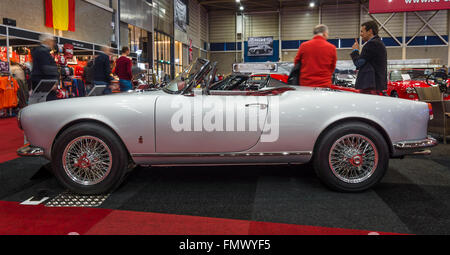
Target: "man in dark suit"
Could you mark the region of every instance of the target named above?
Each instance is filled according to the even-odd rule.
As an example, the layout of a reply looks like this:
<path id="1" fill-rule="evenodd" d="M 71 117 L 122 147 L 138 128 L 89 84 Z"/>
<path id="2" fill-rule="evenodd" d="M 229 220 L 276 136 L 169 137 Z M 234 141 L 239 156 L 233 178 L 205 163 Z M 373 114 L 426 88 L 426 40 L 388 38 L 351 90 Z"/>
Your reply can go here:
<path id="1" fill-rule="evenodd" d="M 36 89 L 41 80 L 58 80 L 59 74 L 57 66 L 53 56 L 50 54 L 51 50 L 55 47 L 55 41 L 53 36 L 48 34 L 42 34 L 39 38 L 41 42 L 40 46 L 36 47 L 31 53 L 33 61 L 33 65 L 31 73 L 32 90 Z M 47 97 L 47 101 L 56 100 L 56 93 L 55 91 L 56 87 L 54 87 Z"/>
<path id="2" fill-rule="evenodd" d="M 360 34 L 362 40 L 366 42 L 360 55 L 360 48 L 359 44 L 356 40 L 353 46 L 353 50 L 351 54 L 352 59 L 356 67 L 359 71 L 355 86 L 356 89 L 360 89 L 361 93 L 370 94 L 380 94 L 382 91 L 387 89 L 387 52 L 384 44 L 378 35 L 379 28 L 375 21 L 369 21 L 362 24 Z"/>
<path id="3" fill-rule="evenodd" d="M 111 88 L 110 87 L 110 83 L 112 79 L 111 72 L 110 57 L 111 53 L 109 48 L 105 46 L 102 47 L 102 52 L 96 57 L 94 61 L 93 72 L 93 84 L 96 85 L 106 85 L 106 89 L 104 90 L 103 94 L 111 94 L 112 92 Z"/>

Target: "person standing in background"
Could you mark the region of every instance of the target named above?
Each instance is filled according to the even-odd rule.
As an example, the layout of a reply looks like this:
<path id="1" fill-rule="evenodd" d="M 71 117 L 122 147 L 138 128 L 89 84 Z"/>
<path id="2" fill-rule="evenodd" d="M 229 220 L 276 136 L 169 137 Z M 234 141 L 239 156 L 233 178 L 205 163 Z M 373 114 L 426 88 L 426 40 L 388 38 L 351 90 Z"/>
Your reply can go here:
<path id="1" fill-rule="evenodd" d="M 144 71 L 140 68 L 139 67 L 137 61 L 138 60 L 133 59 L 132 62 L 133 66 L 132 64 L 132 76 L 134 77 L 138 75 Z"/>
<path id="2" fill-rule="evenodd" d="M 378 34 L 379 30 L 377 23 L 374 21 L 369 21 L 362 24 L 361 27 L 360 35 L 363 41 L 366 42 L 360 54 L 360 46 L 356 38 L 351 55 L 352 60 L 358 71 L 358 75 L 356 81 L 355 88 L 360 90 L 361 93 L 378 95 L 387 89 L 387 51 L 385 46 Z"/>
<path id="3" fill-rule="evenodd" d="M 59 79 L 59 75 L 58 68 L 55 61 L 53 56 L 50 54 L 51 50 L 55 48 L 55 40 L 53 36 L 48 34 L 43 34 L 39 37 L 41 44 L 32 51 L 33 66 L 31 74 L 31 88 L 33 92 L 42 80 L 53 80 L 57 81 Z M 55 90 L 56 86 L 52 90 L 47 97 L 47 101 L 55 100 L 57 99 Z"/>
<path id="4" fill-rule="evenodd" d="M 133 89 L 132 86 L 132 82 L 131 82 L 133 77 L 132 72 L 132 67 L 133 65 L 131 59 L 127 56 L 130 54 L 130 50 L 127 46 L 123 47 L 121 53 L 121 57 L 117 59 L 115 67 L 115 73 L 119 78 L 120 90 L 121 92 L 125 92 Z"/>
<path id="5" fill-rule="evenodd" d="M 294 65 L 300 64 L 300 77 L 299 81 L 301 86 L 324 87 L 330 87 L 332 84 L 332 76 L 335 70 L 337 61 L 337 52 L 335 46 L 327 41 L 329 35 L 329 31 L 327 25 L 320 24 L 315 27 L 313 31 L 314 36 L 312 40 L 301 44 L 294 61 Z"/>
<path id="6" fill-rule="evenodd" d="M 92 89 L 93 75 L 93 70 L 94 60 L 90 60 L 84 68 L 83 72 L 83 76 L 82 77 L 85 84 L 87 88 Z"/>
<path id="7" fill-rule="evenodd" d="M 55 48 L 55 39 L 52 35 L 48 34 L 43 34 L 38 38 L 41 44 L 33 50 L 31 54 L 33 63 L 32 67 L 31 76 L 31 90 L 34 91 L 42 80 L 55 80 L 56 83 L 59 79 L 59 75 L 58 68 L 55 61 L 53 56 L 49 53 Z M 24 146 L 18 149 L 17 151 L 19 154 L 28 152 L 32 148 L 28 146 L 28 142 L 26 137 L 24 134 Z M 55 84 L 51 91 L 47 96 L 46 101 L 58 100 L 55 92 L 57 84 Z"/>
<path id="8" fill-rule="evenodd" d="M 97 85 L 106 85 L 106 87 L 103 93 L 104 94 L 112 94 L 112 91 L 110 85 L 112 78 L 111 74 L 110 57 L 111 53 L 109 48 L 103 45 L 101 54 L 95 58 L 93 68 L 93 82 L 94 86 Z"/>

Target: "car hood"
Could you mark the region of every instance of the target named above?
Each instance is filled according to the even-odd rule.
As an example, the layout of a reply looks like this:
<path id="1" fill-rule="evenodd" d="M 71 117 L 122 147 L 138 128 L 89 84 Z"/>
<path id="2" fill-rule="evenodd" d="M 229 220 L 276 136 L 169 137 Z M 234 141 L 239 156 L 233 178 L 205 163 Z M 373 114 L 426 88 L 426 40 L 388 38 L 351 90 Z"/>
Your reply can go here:
<path id="1" fill-rule="evenodd" d="M 136 102 L 142 100 L 143 96 L 147 97 L 148 96 L 156 96 L 162 95 L 167 93 L 161 90 L 156 90 L 154 91 L 148 91 L 136 92 L 136 91 L 124 93 L 116 93 L 109 95 L 96 96 L 88 97 L 84 97 L 70 98 L 61 100 L 57 100 L 46 102 L 30 105 L 24 108 L 24 109 L 37 107 L 42 108 L 54 108 L 77 107 L 84 107 L 88 106 L 93 107 L 104 107 L 110 106 L 114 104 L 121 103 L 131 103 Z"/>
<path id="2" fill-rule="evenodd" d="M 411 80 L 411 81 L 393 82 L 392 81 L 392 85 L 404 87 L 404 88 L 409 87 L 430 87 L 426 82 L 422 81 Z"/>

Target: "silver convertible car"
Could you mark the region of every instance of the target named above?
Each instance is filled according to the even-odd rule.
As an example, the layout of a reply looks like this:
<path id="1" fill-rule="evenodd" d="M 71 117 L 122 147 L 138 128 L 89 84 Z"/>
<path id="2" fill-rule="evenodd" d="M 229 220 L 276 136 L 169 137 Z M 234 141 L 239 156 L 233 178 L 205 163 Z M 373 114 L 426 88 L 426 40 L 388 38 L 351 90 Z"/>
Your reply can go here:
<path id="1" fill-rule="evenodd" d="M 241 90 L 210 90 L 216 70 L 215 64 L 203 59 L 199 59 L 163 89 L 152 91 L 137 91 L 105 96 L 78 98 L 40 103 L 28 106 L 20 112 L 19 123 L 31 145 L 24 150 L 20 150 L 20 156 L 43 156 L 51 161 L 54 174 L 62 185 L 75 192 L 83 194 L 97 194 L 111 192 L 122 183 L 126 175 L 134 166 L 214 165 L 301 164 L 312 162 L 319 179 L 329 187 L 337 191 L 356 192 L 371 188 L 382 179 L 388 168 L 389 159 L 410 154 L 430 154 L 428 148 L 436 145 L 436 140 L 427 136 L 427 127 L 430 116 L 429 106 L 425 103 L 386 97 L 335 91 L 309 87 L 267 86 L 257 91 Z"/>

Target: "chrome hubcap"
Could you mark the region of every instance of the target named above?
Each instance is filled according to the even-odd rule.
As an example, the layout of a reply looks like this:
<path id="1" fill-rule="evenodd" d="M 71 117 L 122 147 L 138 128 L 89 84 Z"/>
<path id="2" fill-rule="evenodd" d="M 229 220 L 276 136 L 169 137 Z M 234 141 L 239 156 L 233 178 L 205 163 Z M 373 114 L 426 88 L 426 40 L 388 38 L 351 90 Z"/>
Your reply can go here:
<path id="1" fill-rule="evenodd" d="M 334 175 L 339 179 L 347 183 L 360 183 L 371 177 L 377 167 L 379 158 L 376 147 L 372 141 L 366 137 L 358 134 L 351 134 L 340 138 L 332 146 L 329 155 L 329 165 Z"/>
<path id="2" fill-rule="evenodd" d="M 70 142 L 66 147 L 63 153 L 63 166 L 66 173 L 74 182 L 83 185 L 94 185 L 104 180 L 110 173 L 112 165 L 112 155 L 110 149 L 103 141 L 96 137 L 88 136 L 82 136 L 84 137 L 79 137 Z"/>

